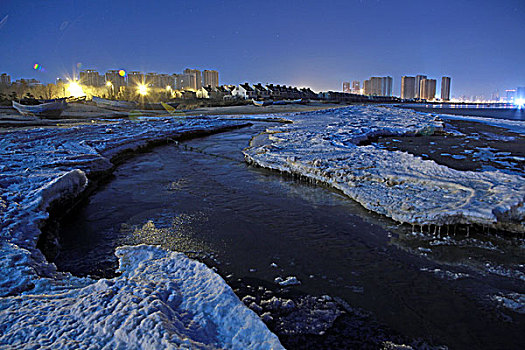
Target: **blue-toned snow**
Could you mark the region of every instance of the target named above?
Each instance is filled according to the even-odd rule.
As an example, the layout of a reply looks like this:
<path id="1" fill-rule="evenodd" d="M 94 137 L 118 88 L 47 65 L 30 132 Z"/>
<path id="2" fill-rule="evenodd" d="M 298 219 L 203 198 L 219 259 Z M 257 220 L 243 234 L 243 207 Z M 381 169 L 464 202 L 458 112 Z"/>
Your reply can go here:
<path id="1" fill-rule="evenodd" d="M 243 151 L 247 160 L 260 166 L 302 176 L 328 184 L 338 189 L 370 210 L 389 217 L 399 222 L 420 225 L 476 224 L 519 232 L 525 232 L 525 180 L 522 176 L 507 174 L 500 171 L 489 171 L 479 172 L 455 170 L 404 152 L 394 152 L 379 148 L 375 145 L 358 146 L 361 142 L 380 135 L 407 135 L 430 134 L 443 128 L 442 122 L 431 115 L 393 108 L 353 106 L 344 109 L 296 115 L 293 123 L 267 129 L 264 142 L 260 140 Z"/>

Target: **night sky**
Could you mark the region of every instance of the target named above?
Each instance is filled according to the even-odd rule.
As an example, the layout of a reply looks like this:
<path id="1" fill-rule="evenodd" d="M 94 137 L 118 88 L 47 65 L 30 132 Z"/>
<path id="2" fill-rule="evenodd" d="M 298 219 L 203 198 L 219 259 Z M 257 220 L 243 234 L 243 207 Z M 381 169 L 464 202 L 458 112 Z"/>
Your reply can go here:
<path id="1" fill-rule="evenodd" d="M 7 72 L 13 79 L 33 77 L 48 83 L 60 76 L 71 75 L 74 69 L 97 69 L 100 73 L 110 69 L 140 70 L 145 72 L 178 73 L 187 67 L 219 70 L 221 83 L 268 82 L 311 87 L 315 90 L 341 90 L 341 81 L 364 80 L 371 76 L 391 75 L 394 80 L 394 93 L 399 95 L 401 75 L 425 74 L 438 80 L 438 91 L 442 75 L 452 76 L 452 96 L 490 94 L 497 89 L 503 94 L 503 90 L 525 85 L 525 0 L 460 0 L 410 1 L 401 0 L 287 1 L 201 1 L 193 0 L 147 1 L 46 1 L 0 0 L 0 73 Z M 42 70 L 33 70 L 35 62 L 43 66 Z"/>

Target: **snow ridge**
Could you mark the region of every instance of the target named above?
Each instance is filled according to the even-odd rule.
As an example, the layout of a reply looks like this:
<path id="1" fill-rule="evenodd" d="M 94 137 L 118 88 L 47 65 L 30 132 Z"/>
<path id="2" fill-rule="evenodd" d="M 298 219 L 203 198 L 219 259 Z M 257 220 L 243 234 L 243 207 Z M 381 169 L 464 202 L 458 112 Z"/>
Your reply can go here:
<path id="1" fill-rule="evenodd" d="M 370 210 L 389 217 L 399 222 L 420 225 L 434 225 L 477 224 L 517 232 L 525 232 L 525 208 L 523 204 L 525 195 L 525 179 L 520 176 L 505 174 L 501 172 L 464 172 L 455 170 L 404 152 L 393 152 L 370 146 L 357 146 L 362 142 L 380 135 L 408 135 L 431 134 L 443 128 L 442 122 L 431 115 L 395 108 L 368 106 L 353 106 L 347 108 L 296 115 L 291 124 L 268 129 L 265 134 L 266 142 L 261 142 L 260 137 L 244 150 L 246 161 L 264 167 L 306 177 L 314 181 L 326 183 L 338 189 Z"/>

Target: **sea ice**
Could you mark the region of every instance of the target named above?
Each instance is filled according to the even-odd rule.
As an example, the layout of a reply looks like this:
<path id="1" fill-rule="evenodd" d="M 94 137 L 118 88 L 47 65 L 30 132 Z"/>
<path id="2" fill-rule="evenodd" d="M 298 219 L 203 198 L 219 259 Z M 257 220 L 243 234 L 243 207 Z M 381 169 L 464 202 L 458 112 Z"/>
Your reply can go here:
<path id="1" fill-rule="evenodd" d="M 525 181 L 523 177 L 495 171 L 476 172 L 455 170 L 404 152 L 379 149 L 373 145 L 359 146 L 364 142 L 381 135 L 406 135 L 431 134 L 443 128 L 443 123 L 432 115 L 394 108 L 369 106 L 351 106 L 351 107 L 318 112 L 304 113 L 289 117 L 293 123 L 267 129 L 265 134 L 258 137 L 244 151 L 246 160 L 259 166 L 305 177 L 312 181 L 319 181 L 335 187 L 368 209 L 387 216 L 399 222 L 420 225 L 478 224 L 516 232 L 525 232 L 525 208 L 524 204 Z"/>

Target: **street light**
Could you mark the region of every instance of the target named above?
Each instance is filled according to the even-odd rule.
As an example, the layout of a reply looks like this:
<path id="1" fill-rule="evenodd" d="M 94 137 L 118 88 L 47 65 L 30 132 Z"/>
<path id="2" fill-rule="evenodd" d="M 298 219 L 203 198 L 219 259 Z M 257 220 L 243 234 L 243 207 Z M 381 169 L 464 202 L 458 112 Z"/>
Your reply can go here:
<path id="1" fill-rule="evenodd" d="M 76 81 L 70 81 L 69 85 L 68 86 L 68 92 L 70 96 L 77 97 L 85 96 L 85 93 L 84 93 L 82 88 L 78 82 Z"/>
<path id="2" fill-rule="evenodd" d="M 148 91 L 148 90 L 147 86 L 143 84 L 139 84 L 138 87 L 138 93 L 142 96 L 143 96 L 147 95 Z"/>
<path id="3" fill-rule="evenodd" d="M 113 85 L 111 81 L 107 81 L 105 85 L 109 88 L 111 88 L 111 97 L 115 96 L 114 95 L 114 89 Z"/>

